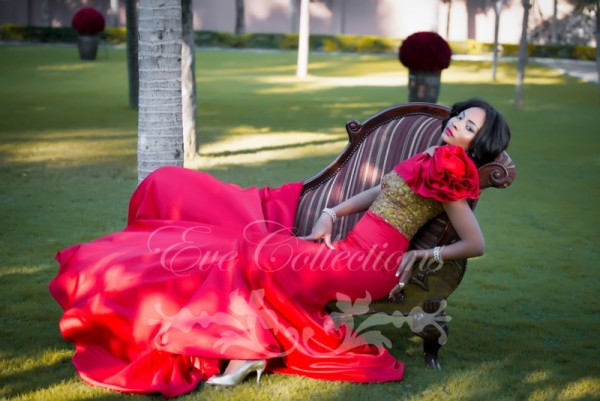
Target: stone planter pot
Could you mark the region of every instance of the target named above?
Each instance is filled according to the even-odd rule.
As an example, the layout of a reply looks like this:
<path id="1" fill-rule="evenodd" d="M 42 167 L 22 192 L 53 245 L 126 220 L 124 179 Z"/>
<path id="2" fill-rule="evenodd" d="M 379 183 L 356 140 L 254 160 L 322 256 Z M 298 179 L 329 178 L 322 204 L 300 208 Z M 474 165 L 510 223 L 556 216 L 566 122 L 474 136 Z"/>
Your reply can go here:
<path id="1" fill-rule="evenodd" d="M 78 38 L 78 48 L 81 60 L 95 60 L 96 58 L 99 41 L 98 36 L 80 35 Z"/>
<path id="2" fill-rule="evenodd" d="M 409 102 L 423 102 L 436 103 L 439 96 L 441 81 L 441 72 L 409 71 L 409 83 L 408 87 L 409 91 Z"/>

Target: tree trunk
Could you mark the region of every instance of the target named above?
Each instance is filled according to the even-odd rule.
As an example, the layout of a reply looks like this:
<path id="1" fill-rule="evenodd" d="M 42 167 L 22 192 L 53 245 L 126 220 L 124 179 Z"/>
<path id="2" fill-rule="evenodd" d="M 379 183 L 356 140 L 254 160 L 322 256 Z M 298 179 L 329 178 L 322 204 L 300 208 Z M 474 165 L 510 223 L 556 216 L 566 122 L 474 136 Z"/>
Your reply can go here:
<path id="1" fill-rule="evenodd" d="M 197 152 L 196 131 L 196 96 L 195 73 L 195 37 L 193 27 L 193 15 L 192 0 L 181 0 L 182 6 L 182 29 L 183 33 L 182 52 L 182 64 L 181 68 L 182 72 L 181 78 L 182 98 L 182 115 L 183 137 L 184 158 L 189 159 L 193 158 Z"/>
<path id="2" fill-rule="evenodd" d="M 577 7 L 576 10 L 583 13 L 585 9 L 587 9 L 594 12 L 596 18 L 595 29 L 594 37 L 596 42 L 596 65 L 599 81 L 600 79 L 600 14 L 600 0 L 578 0 L 575 2 Z"/>
<path id="3" fill-rule="evenodd" d="M 599 82 L 600 84 L 600 14 L 600 1 L 596 1 L 595 4 L 596 26 L 595 34 L 596 46 L 596 64 Z"/>
<path id="4" fill-rule="evenodd" d="M 492 71 L 492 81 L 496 81 L 497 70 L 497 66 L 499 53 L 499 29 L 500 17 L 502 9 L 503 0 L 495 0 L 495 15 L 494 38 L 493 50 Z"/>
<path id="5" fill-rule="evenodd" d="M 556 44 L 558 40 L 557 39 L 557 16 L 558 0 L 554 0 L 553 3 L 553 13 L 551 27 L 551 42 L 552 44 Z"/>
<path id="6" fill-rule="evenodd" d="M 244 4 L 244 0 L 235 0 L 236 2 L 236 15 L 235 28 L 234 33 L 235 31 L 235 35 L 240 35 L 244 33 L 245 31 L 245 23 Z"/>
<path id="7" fill-rule="evenodd" d="M 289 19 L 289 33 L 293 33 L 297 32 L 297 1 L 299 0 L 290 0 Z"/>
<path id="8" fill-rule="evenodd" d="M 46 27 L 50 27 L 51 25 L 50 13 L 49 8 L 49 0 L 41 0 L 40 3 L 41 25 Z"/>
<path id="9" fill-rule="evenodd" d="M 449 0 L 447 1 L 448 5 L 446 27 L 446 40 L 449 40 L 450 31 L 451 15 L 452 4 L 452 0 Z"/>
<path id="10" fill-rule="evenodd" d="M 530 0 L 523 0 L 524 14 L 523 13 L 522 31 L 518 56 L 518 66 L 516 87 L 514 103 L 514 107 L 519 108 L 523 108 L 524 104 L 523 88 L 524 84 L 525 69 L 527 62 L 527 46 L 528 42 L 527 38 L 528 32 L 528 25 L 529 13 L 531 6 Z"/>
<path id="11" fill-rule="evenodd" d="M 140 81 L 138 124 L 138 181 L 143 180 L 149 173 L 162 166 L 168 165 L 183 166 L 182 104 L 181 83 L 182 26 L 182 15 L 181 0 L 140 0 L 139 17 L 139 73 Z"/>
<path id="12" fill-rule="evenodd" d="M 136 0 L 126 0 L 126 36 L 127 58 L 128 73 L 129 93 L 129 104 L 131 109 L 138 109 L 139 83 L 138 52 L 138 30 L 136 6 Z"/>
<path id="13" fill-rule="evenodd" d="M 306 77 L 308 67 L 308 57 L 310 29 L 309 26 L 309 0 L 301 0 L 300 7 L 299 39 L 297 65 L 297 78 L 301 79 Z"/>
<path id="14" fill-rule="evenodd" d="M 119 24 L 119 9 L 118 0 L 110 0 L 110 8 L 111 12 L 110 19 L 110 26 L 117 27 Z"/>
<path id="15" fill-rule="evenodd" d="M 342 35 L 346 33 L 346 3 L 345 1 L 341 1 L 339 6 L 340 8 L 340 23 L 339 34 Z"/>

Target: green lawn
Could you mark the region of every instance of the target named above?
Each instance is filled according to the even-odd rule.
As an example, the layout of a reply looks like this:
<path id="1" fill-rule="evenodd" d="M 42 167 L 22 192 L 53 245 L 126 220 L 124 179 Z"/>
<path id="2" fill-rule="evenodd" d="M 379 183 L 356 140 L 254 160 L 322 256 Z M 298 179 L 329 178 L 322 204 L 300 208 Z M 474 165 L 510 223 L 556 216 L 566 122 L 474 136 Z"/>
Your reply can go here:
<path id="1" fill-rule="evenodd" d="M 596 168 L 600 167 L 600 88 L 531 64 L 527 70 L 524 111 L 511 108 L 516 70 L 511 63 L 500 64 L 498 81 L 491 84 L 489 62 L 454 62 L 444 73 L 440 103 L 447 105 L 471 96 L 485 97 L 503 111 L 511 124 L 514 138 L 509 151 L 519 170 L 512 188 L 485 192 L 477 210 L 489 246 L 486 256 L 472 260 L 462 285 L 450 299 L 451 334 L 441 354 L 444 371 L 428 371 L 422 363 L 420 341 L 405 331 L 384 327 L 384 335 L 394 339 L 394 354 L 406 363 L 405 381 L 396 383 L 359 385 L 268 374 L 258 387 L 252 380 L 230 390 L 203 386 L 181 400 L 490 400 L 590 400 L 600 398 L 600 304 L 596 292 L 600 287 L 598 236 L 600 181 Z M 57 250 L 124 227 L 128 198 L 136 184 L 136 113 L 128 108 L 125 56 L 123 49 L 101 49 L 97 62 L 79 62 L 76 47 L 0 46 L 0 293 L 0 400 L 149 400 L 157 397 L 129 396 L 86 386 L 79 380 L 71 364 L 72 346 L 61 338 L 57 325 L 61 312 L 48 293 L 47 284 L 58 269 L 53 257 Z M 311 55 L 310 78 L 303 82 L 295 82 L 295 54 L 223 51 L 197 52 L 198 132 L 201 156 L 188 162 L 188 167 L 209 171 L 221 179 L 245 185 L 274 185 L 309 177 L 327 164 L 344 145 L 346 120 L 361 120 L 390 105 L 407 101 L 407 71 L 391 56 Z"/>

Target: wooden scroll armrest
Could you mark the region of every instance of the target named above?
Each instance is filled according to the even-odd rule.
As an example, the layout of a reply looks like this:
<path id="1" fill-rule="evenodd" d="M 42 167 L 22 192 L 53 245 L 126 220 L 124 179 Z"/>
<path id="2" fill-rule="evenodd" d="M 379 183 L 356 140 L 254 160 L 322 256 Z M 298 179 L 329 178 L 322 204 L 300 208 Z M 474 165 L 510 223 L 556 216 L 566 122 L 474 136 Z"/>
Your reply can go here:
<path id="1" fill-rule="evenodd" d="M 506 166 L 499 163 L 493 162 L 485 165 L 479 168 L 480 189 L 482 190 L 489 187 L 505 188 L 511 185 L 514 180 L 516 174 L 514 165 Z"/>

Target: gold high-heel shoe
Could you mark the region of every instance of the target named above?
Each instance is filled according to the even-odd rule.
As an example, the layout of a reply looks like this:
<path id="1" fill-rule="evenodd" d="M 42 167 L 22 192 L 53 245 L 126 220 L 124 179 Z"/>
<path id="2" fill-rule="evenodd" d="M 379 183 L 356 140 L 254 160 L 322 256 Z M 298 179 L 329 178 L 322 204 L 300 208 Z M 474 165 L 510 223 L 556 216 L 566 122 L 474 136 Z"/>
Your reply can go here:
<path id="1" fill-rule="evenodd" d="M 227 373 L 227 369 L 222 375 L 216 375 L 209 378 L 206 382 L 208 384 L 214 385 L 233 386 L 238 384 L 246 378 L 250 373 L 255 372 L 257 373 L 257 383 L 259 383 L 262 374 L 266 366 L 266 360 L 247 360 L 237 370 L 231 373 Z"/>

